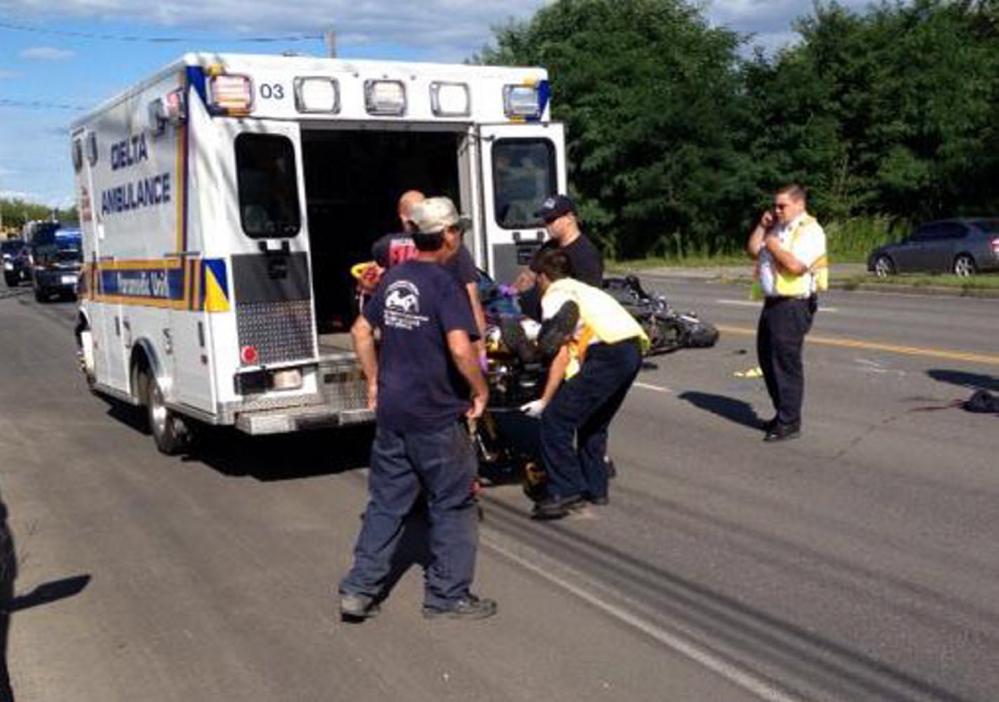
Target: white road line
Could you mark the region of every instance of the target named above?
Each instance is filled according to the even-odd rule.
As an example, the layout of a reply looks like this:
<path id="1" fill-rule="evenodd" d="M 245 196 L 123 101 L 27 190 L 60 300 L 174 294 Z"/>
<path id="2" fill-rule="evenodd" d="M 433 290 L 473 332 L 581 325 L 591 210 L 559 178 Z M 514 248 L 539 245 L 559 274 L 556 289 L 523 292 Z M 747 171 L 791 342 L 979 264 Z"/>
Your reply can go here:
<path id="1" fill-rule="evenodd" d="M 761 306 L 762 302 L 758 301 L 744 300 L 718 299 L 714 301 L 718 304 L 734 306 L 757 307 Z M 819 308 L 820 312 L 825 312 L 838 313 L 840 308 L 831 307 L 827 307 L 820 304 Z"/>
<path id="2" fill-rule="evenodd" d="M 641 382 L 634 382 L 633 385 L 640 388 L 653 391 L 663 393 L 669 393 L 673 391 L 669 388 L 649 384 Z"/>
<path id="3" fill-rule="evenodd" d="M 641 632 L 676 652 L 690 659 L 767 702 L 804 702 L 804 698 L 793 696 L 769 681 L 742 667 L 732 663 L 691 641 L 648 622 L 618 606 L 614 605 L 498 544 L 492 539 L 485 536 L 480 538 L 492 550 L 507 558 L 526 570 L 566 591 L 621 622 Z"/>

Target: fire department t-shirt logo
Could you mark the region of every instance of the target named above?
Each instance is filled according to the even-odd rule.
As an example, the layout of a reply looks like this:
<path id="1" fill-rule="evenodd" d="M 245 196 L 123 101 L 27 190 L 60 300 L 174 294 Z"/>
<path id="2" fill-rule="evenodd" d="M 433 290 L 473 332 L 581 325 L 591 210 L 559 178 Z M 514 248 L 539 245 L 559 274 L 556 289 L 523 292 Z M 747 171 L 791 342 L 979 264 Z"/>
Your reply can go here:
<path id="1" fill-rule="evenodd" d="M 420 291 L 414 284 L 406 280 L 400 280 L 391 284 L 386 292 L 384 307 L 384 322 L 386 326 L 408 330 L 417 329 L 430 319 L 426 316 L 421 315 L 419 304 Z"/>

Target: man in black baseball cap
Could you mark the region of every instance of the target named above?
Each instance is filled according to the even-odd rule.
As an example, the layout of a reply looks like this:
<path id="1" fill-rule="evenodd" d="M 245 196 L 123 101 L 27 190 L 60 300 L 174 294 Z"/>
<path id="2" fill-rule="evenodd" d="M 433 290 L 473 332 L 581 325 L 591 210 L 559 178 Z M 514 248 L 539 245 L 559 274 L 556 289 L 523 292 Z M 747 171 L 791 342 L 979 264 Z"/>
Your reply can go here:
<path id="1" fill-rule="evenodd" d="M 602 288 L 603 276 L 603 259 L 597 247 L 580 230 L 573 201 L 567 195 L 557 194 L 547 198 L 534 215 L 544 221 L 549 238 L 534 255 L 527 269 L 520 275 L 514 285 L 522 292 L 521 303 L 526 314 L 538 318 L 540 314 L 540 299 L 535 289 L 538 258 L 543 252 L 558 249 L 565 253 L 570 260 L 573 278 L 598 288 Z"/>
<path id="2" fill-rule="evenodd" d="M 539 210 L 534 213 L 536 217 L 540 218 L 547 223 L 553 221 L 566 214 L 575 213 L 575 208 L 571 199 L 565 195 L 556 195 L 546 199 L 543 203 Z"/>

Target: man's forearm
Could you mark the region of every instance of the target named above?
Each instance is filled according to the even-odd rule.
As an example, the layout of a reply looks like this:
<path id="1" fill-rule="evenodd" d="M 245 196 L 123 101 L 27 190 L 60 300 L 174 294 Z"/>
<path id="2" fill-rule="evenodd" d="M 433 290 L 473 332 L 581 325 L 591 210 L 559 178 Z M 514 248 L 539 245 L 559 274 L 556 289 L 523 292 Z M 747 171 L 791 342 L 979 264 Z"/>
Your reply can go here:
<path id="1" fill-rule="evenodd" d="M 803 275 L 808 271 L 808 267 L 803 264 L 794 254 L 787 250 L 778 248 L 772 248 L 771 253 L 781 268 L 795 275 Z"/>
<path id="2" fill-rule="evenodd" d="M 547 404 L 552 398 L 561 384 L 569 361 L 568 347 L 563 345 L 557 354 L 553 359 L 549 367 L 545 385 L 541 399 Z"/>
<path id="3" fill-rule="evenodd" d="M 468 383 L 474 395 L 487 396 L 488 388 L 479 366 L 478 358 L 466 332 L 453 331 L 448 333 L 448 345 L 456 367 Z"/>
<path id="4" fill-rule="evenodd" d="M 766 232 L 762 225 L 758 224 L 752 232 L 747 244 L 747 252 L 753 259 L 757 258 L 762 247 Z"/>
<path id="5" fill-rule="evenodd" d="M 377 379 L 377 357 L 374 344 L 374 339 L 370 327 L 366 328 L 360 328 L 356 323 L 351 332 L 352 340 L 355 353 L 357 356 L 366 379 L 370 382 L 375 382 Z"/>

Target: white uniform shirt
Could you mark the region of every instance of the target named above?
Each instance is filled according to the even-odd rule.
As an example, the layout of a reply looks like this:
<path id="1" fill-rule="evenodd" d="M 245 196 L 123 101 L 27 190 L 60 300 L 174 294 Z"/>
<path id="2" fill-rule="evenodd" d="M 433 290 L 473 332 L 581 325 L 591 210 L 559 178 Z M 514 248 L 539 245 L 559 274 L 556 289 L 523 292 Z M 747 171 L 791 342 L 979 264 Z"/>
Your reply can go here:
<path id="1" fill-rule="evenodd" d="M 826 255 L 826 236 L 823 229 L 814 218 L 808 224 L 802 224 L 802 220 L 807 214 L 803 213 L 791 221 L 777 225 L 776 234 L 780 240 L 782 249 L 788 250 L 806 266 L 811 266 L 822 256 Z M 760 250 L 758 259 L 760 288 L 766 297 L 777 296 L 774 266 L 774 258 L 771 252 L 764 248 Z M 802 225 L 793 246 L 789 247 L 792 235 L 798 225 Z M 815 277 L 808 273 L 810 280 L 810 291 L 815 292 Z"/>

